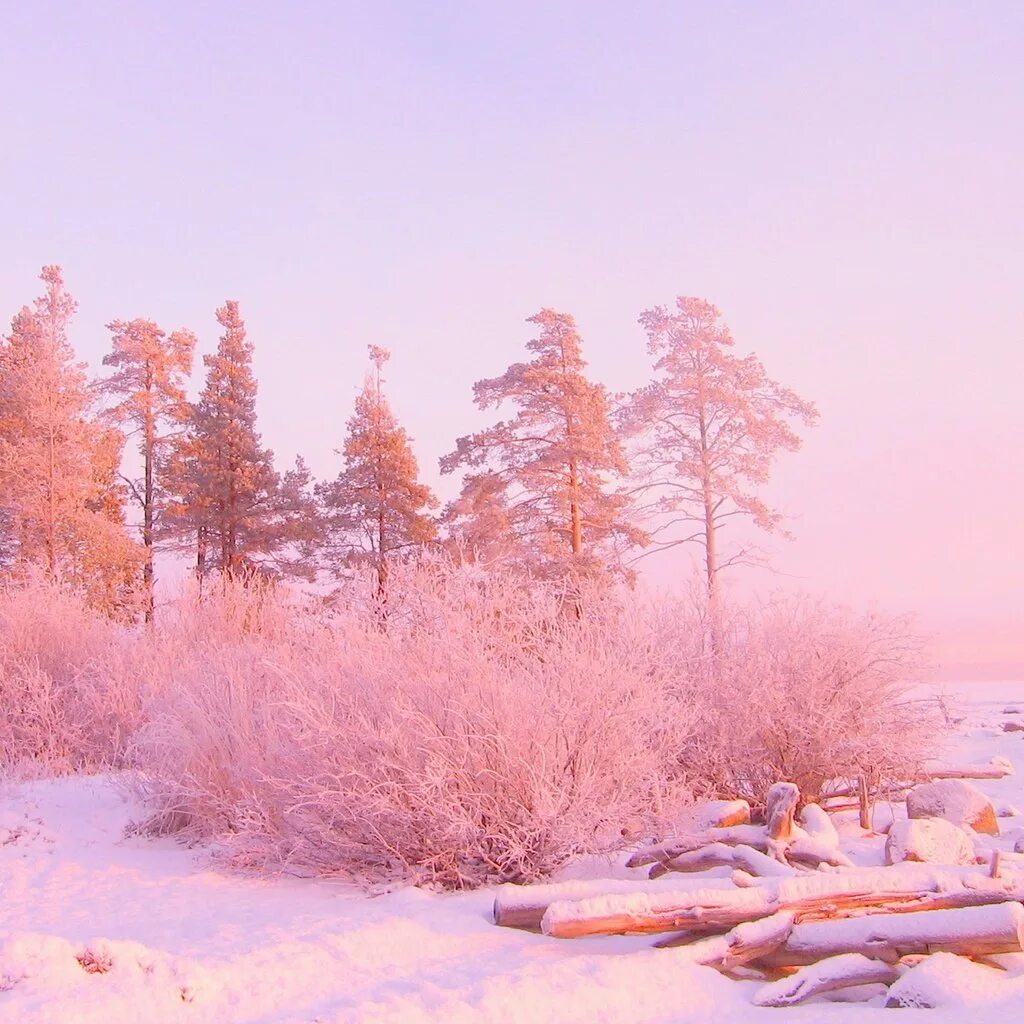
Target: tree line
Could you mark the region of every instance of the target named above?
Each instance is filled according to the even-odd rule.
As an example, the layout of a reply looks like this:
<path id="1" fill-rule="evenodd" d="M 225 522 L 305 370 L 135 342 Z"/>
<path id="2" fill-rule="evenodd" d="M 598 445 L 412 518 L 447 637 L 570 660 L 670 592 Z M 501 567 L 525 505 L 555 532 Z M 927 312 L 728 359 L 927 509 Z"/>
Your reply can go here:
<path id="1" fill-rule="evenodd" d="M 282 472 L 258 432 L 252 346 L 238 302 L 230 299 L 215 312 L 222 332 L 215 353 L 204 355 L 205 381 L 196 402 L 186 398 L 197 346 L 191 330 L 166 331 L 149 319 L 112 321 L 104 375 L 93 381 L 76 357 L 68 333 L 77 308 L 56 265 L 42 268 L 43 295 L 17 313 L 0 344 L 0 566 L 9 573 L 31 568 L 80 586 L 94 604 L 122 617 L 153 617 L 156 550 L 187 552 L 200 583 L 212 573 L 243 579 L 264 574 L 312 579 L 324 571 L 343 577 L 361 564 L 372 567 L 377 601 L 386 605 L 389 568 L 428 549 L 443 548 L 455 558 L 553 580 L 628 576 L 638 558 L 684 544 L 699 545 L 708 598 L 717 600 L 720 572 L 750 556 L 742 544 L 724 552 L 720 532 L 732 520 L 744 517 L 768 532 L 782 529 L 782 517 L 758 495 L 778 453 L 799 448 L 798 427 L 814 424 L 816 407 L 769 377 L 756 355 L 740 356 L 717 308 L 702 299 L 683 297 L 640 314 L 652 363 L 652 380 L 633 394 L 616 396 L 588 377 L 582 338 L 572 315 L 545 308 L 528 320 L 535 330 L 525 360 L 472 387 L 477 408 L 505 413 L 486 429 L 461 437 L 439 463 L 442 474 L 462 473 L 461 493 L 444 508 L 421 480 L 410 438 L 391 409 L 384 387 L 388 350 L 371 344 L 368 373 L 346 426 L 337 477 L 317 483 L 301 459 Z M 137 458 L 124 458 L 129 443 Z"/>

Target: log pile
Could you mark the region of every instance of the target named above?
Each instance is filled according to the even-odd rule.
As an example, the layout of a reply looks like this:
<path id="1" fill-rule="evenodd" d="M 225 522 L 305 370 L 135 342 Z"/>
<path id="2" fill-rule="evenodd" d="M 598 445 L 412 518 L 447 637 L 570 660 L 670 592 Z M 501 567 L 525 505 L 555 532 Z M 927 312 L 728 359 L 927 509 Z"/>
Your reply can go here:
<path id="1" fill-rule="evenodd" d="M 648 868 L 648 880 L 590 882 L 508 888 L 499 893 L 494 912 L 497 924 L 532 929 L 557 939 L 604 935 L 652 935 L 655 947 L 674 947 L 679 955 L 732 976 L 766 981 L 754 1000 L 760 1006 L 790 1006 L 824 992 L 850 987 L 869 992 L 891 984 L 920 959 L 940 951 L 983 960 L 995 954 L 1024 951 L 1024 875 L 1000 871 L 998 858 L 989 864 L 962 866 L 904 863 L 883 867 L 857 868 L 840 852 L 838 835 L 826 812 L 812 804 L 796 816 L 800 795 L 792 784 L 778 783 L 767 793 L 764 825 L 744 824 L 710 828 L 636 851 L 627 865 Z M 733 869 L 730 874 L 699 877 L 701 871 L 726 866 Z"/>

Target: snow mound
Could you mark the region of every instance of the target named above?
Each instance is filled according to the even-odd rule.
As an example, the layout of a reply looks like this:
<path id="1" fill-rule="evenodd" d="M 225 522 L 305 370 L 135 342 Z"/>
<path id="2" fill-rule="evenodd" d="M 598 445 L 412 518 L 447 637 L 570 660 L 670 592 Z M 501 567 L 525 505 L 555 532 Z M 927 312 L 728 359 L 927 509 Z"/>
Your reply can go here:
<path id="1" fill-rule="evenodd" d="M 999 987 L 1006 984 L 1005 973 L 992 967 L 982 965 L 964 957 L 939 951 L 913 967 L 890 987 L 886 1006 L 900 1008 L 923 1008 L 932 1009 L 949 1006 L 973 1006 L 986 1003 L 1000 995 Z"/>

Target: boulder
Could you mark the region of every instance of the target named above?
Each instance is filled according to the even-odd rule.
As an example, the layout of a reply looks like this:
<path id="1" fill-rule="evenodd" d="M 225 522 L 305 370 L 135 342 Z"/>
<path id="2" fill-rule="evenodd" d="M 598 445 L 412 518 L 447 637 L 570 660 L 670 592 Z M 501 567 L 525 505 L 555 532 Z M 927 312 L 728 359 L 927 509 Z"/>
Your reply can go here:
<path id="1" fill-rule="evenodd" d="M 1002 727 L 1004 732 L 1024 732 L 1024 721 L 1005 721 Z"/>
<path id="2" fill-rule="evenodd" d="M 973 843 L 970 837 L 963 829 L 941 818 L 902 819 L 891 826 L 885 845 L 885 861 L 891 865 L 907 861 L 951 865 L 969 865 L 974 863 L 975 856 Z"/>
<path id="3" fill-rule="evenodd" d="M 941 818 L 961 827 L 969 827 L 977 832 L 997 836 L 1000 832 L 994 805 L 977 787 L 961 779 L 945 779 L 915 786 L 908 792 L 906 800 L 908 817 L 912 819 Z"/>

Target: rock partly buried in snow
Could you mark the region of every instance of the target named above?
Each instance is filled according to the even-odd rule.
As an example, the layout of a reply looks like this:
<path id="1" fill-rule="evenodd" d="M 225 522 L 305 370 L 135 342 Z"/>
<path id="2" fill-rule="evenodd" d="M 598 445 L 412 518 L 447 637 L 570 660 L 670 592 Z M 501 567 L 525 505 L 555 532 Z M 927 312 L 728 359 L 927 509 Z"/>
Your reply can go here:
<path id="1" fill-rule="evenodd" d="M 885 845 L 885 862 L 890 865 L 908 861 L 953 865 L 966 865 L 974 863 L 974 848 L 971 839 L 963 829 L 941 818 L 918 818 L 898 821 L 891 826 Z"/>
<path id="2" fill-rule="evenodd" d="M 747 801 L 738 799 L 736 800 L 714 800 L 701 803 L 695 808 L 694 823 L 698 829 L 723 828 L 750 823 L 750 807 Z"/>
<path id="3" fill-rule="evenodd" d="M 946 1006 L 974 1006 L 992 997 L 992 987 L 1005 983 L 1005 972 L 979 964 L 965 957 L 945 952 L 936 952 L 909 970 L 891 986 L 885 1006 L 899 1008 L 938 1008 Z"/>
<path id="4" fill-rule="evenodd" d="M 959 827 L 969 827 L 980 833 L 999 835 L 999 828 L 994 807 L 989 799 L 977 787 L 961 779 L 946 779 L 914 786 L 907 795 L 907 812 L 910 819 L 941 818 Z"/>
<path id="5" fill-rule="evenodd" d="M 1008 715 L 1017 715 L 1022 713 L 1021 709 L 1017 707 L 1013 706 L 1008 706 L 1003 709 L 1003 714 Z"/>
<path id="6" fill-rule="evenodd" d="M 1024 721 L 1008 721 L 1003 723 L 1002 727 L 1004 732 L 1024 732 Z"/>

